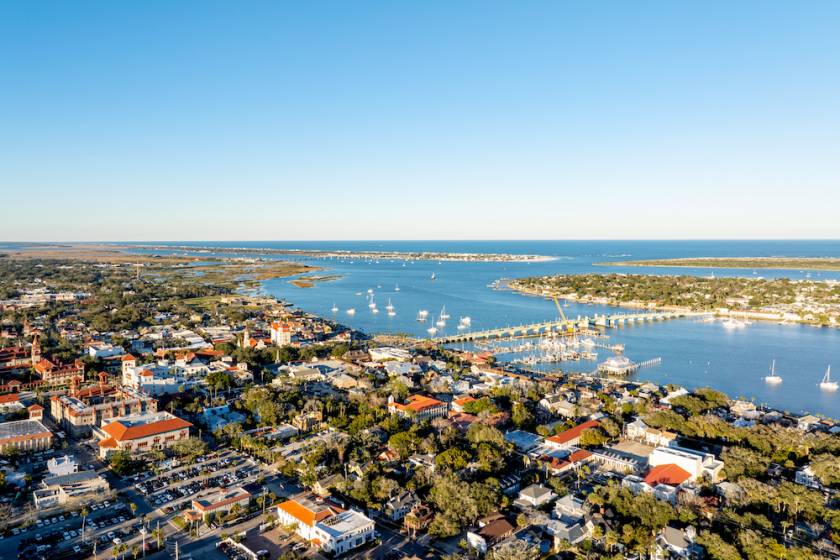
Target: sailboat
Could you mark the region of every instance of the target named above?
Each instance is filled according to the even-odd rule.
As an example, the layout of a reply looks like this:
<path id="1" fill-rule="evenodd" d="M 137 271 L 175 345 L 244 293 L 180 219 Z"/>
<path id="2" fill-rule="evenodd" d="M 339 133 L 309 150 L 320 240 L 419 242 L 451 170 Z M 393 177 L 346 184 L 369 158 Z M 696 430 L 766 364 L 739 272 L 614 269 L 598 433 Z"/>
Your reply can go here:
<path id="1" fill-rule="evenodd" d="M 346 310 L 346 313 L 349 315 L 354 315 L 356 311 L 355 308 L 350 308 Z"/>
<path id="2" fill-rule="evenodd" d="M 417 321 L 422 322 L 423 322 L 427 319 L 428 315 L 428 311 L 424 309 L 421 309 L 418 313 L 417 317 Z"/>
<path id="3" fill-rule="evenodd" d="M 334 313 L 338 312 L 338 308 L 335 302 L 334 301 L 332 308 L 331 307 L 331 312 Z"/>
<path id="4" fill-rule="evenodd" d="M 433 272 L 431 275 L 430 279 L 433 280 L 437 279 L 436 278 L 436 274 Z"/>
<path id="5" fill-rule="evenodd" d="M 398 282 L 395 286 L 394 290 L 395 292 L 399 292 L 400 290 L 400 286 L 399 288 Z M 402 265 L 405 266 L 405 264 Z"/>
<path id="6" fill-rule="evenodd" d="M 450 317 L 450 315 L 446 313 L 445 304 L 442 308 L 440 315 L 440 319 L 445 320 L 449 319 Z"/>
<path id="7" fill-rule="evenodd" d="M 386 310 L 391 311 L 395 308 L 394 307 L 391 302 L 390 298 L 388 299 L 388 303 L 386 306 Z"/>
<path id="8" fill-rule="evenodd" d="M 436 327 L 432 326 L 427 329 L 427 332 L 432 336 L 436 334 L 438 330 Z"/>
<path id="9" fill-rule="evenodd" d="M 838 388 L 838 382 L 830 380 L 830 364 L 820 384 L 819 383 L 820 389 L 827 391 L 836 391 Z"/>
<path id="10" fill-rule="evenodd" d="M 394 317 L 396 314 L 395 310 L 392 308 L 387 311 L 387 313 L 389 317 Z"/>
<path id="11" fill-rule="evenodd" d="M 775 374 L 775 360 L 773 360 L 771 367 L 771 372 L 769 376 L 765 376 L 764 379 L 765 383 L 774 385 L 782 383 L 782 377 Z"/>
<path id="12" fill-rule="evenodd" d="M 441 315 L 436 322 L 436 326 L 440 328 L 444 328 L 446 325 L 446 321 Z"/>
<path id="13" fill-rule="evenodd" d="M 374 300 L 374 298 L 375 297 L 371 296 L 368 305 L 368 307 L 373 310 L 374 308 L 375 310 L 377 306 Z"/>

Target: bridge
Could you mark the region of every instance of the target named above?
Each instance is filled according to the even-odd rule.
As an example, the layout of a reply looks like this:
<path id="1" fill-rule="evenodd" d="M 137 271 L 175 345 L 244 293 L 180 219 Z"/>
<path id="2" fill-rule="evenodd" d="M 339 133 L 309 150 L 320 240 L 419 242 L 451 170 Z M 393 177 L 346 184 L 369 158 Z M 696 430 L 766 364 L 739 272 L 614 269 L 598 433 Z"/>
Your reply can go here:
<path id="1" fill-rule="evenodd" d="M 603 315 L 585 316 L 572 319 L 559 319 L 536 323 L 515 326 L 511 326 L 481 331 L 467 332 L 433 338 L 435 342 L 443 343 L 466 342 L 472 341 L 513 337 L 533 337 L 551 334 L 570 334 L 580 330 L 594 327 L 615 327 L 629 324 L 659 321 L 689 317 L 707 316 L 707 313 L 669 311 L 665 312 L 650 312 Z"/>

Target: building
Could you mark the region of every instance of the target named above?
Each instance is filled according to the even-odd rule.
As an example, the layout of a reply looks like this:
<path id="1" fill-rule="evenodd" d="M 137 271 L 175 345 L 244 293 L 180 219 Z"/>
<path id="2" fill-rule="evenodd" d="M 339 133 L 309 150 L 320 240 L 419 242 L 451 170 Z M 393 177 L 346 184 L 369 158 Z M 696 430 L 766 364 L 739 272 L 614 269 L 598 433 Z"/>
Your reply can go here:
<path id="1" fill-rule="evenodd" d="M 5 452 L 10 449 L 16 449 L 20 451 L 34 451 L 47 449 L 52 446 L 53 435 L 47 427 L 39 420 L 31 419 L 0 423 L 0 453 Z"/>
<path id="2" fill-rule="evenodd" d="M 24 406 L 20 401 L 20 397 L 18 393 L 11 393 L 4 395 L 0 395 L 0 414 L 11 414 L 23 410 Z"/>
<path id="3" fill-rule="evenodd" d="M 821 489 L 822 485 L 810 466 L 809 464 L 795 471 L 795 483 L 811 488 L 817 489 Z"/>
<path id="4" fill-rule="evenodd" d="M 70 383 L 73 378 L 78 377 L 84 378 L 84 363 L 79 360 L 75 360 L 72 364 L 67 364 L 55 363 L 45 358 L 41 358 L 33 367 L 36 373 L 40 376 L 42 380 L 48 384 L 65 384 Z"/>
<path id="5" fill-rule="evenodd" d="M 75 460 L 75 458 L 69 455 L 65 455 L 62 457 L 57 457 L 49 459 L 47 463 L 47 468 L 50 474 L 54 476 L 59 476 L 71 474 L 78 472 L 78 465 Z"/>
<path id="6" fill-rule="evenodd" d="M 389 499 L 384 506 L 384 514 L 392 521 L 397 522 L 403 519 L 420 502 L 416 495 L 411 491 L 404 491 Z"/>
<path id="7" fill-rule="evenodd" d="M 434 398 L 422 395 L 413 395 L 408 398 L 406 403 L 398 403 L 394 401 L 392 397 L 389 397 L 388 408 L 389 412 L 404 418 L 409 418 L 416 422 L 442 417 L 446 417 L 448 413 L 448 408 L 447 404 Z"/>
<path id="8" fill-rule="evenodd" d="M 307 498 L 299 497 L 281 503 L 277 507 L 278 519 L 282 525 L 294 526 L 297 534 L 324 552 L 340 555 L 358 547 L 374 539 L 374 522 L 363 514 L 352 510 L 345 510 L 324 502 L 317 502 Z"/>
<path id="9" fill-rule="evenodd" d="M 509 538 L 513 535 L 514 529 L 513 525 L 509 522 L 500 514 L 491 515 L 479 520 L 477 529 L 467 531 L 467 540 L 470 546 L 482 554 L 486 554 L 489 549 L 495 545 Z"/>
<path id="10" fill-rule="evenodd" d="M 623 376 L 629 375 L 636 371 L 639 366 L 624 356 L 613 356 L 598 365 L 597 369 L 599 373 L 608 375 Z"/>
<path id="11" fill-rule="evenodd" d="M 717 459 L 711 454 L 678 447 L 657 447 L 648 458 L 648 463 L 651 467 L 655 467 L 669 464 L 678 466 L 690 475 L 690 479 L 692 482 L 705 475 L 712 483 L 717 481 L 723 468 L 723 462 Z"/>
<path id="12" fill-rule="evenodd" d="M 377 348 L 369 349 L 369 355 L 371 360 L 377 362 L 383 362 L 391 360 L 400 361 L 409 361 L 411 358 L 411 353 L 407 350 L 401 348 L 391 347 L 381 347 Z"/>
<path id="13" fill-rule="evenodd" d="M 240 509 L 244 510 L 249 504 L 251 497 L 250 493 L 241 488 L 233 488 L 231 489 L 220 489 L 216 492 L 195 500 L 191 503 L 193 511 L 205 518 L 212 514 L 219 515 L 226 514 L 238 505 Z"/>
<path id="14" fill-rule="evenodd" d="M 43 509 L 66 504 L 72 499 L 87 500 L 95 500 L 108 492 L 110 487 L 107 481 L 93 470 L 74 472 L 56 476 L 47 477 L 42 481 L 41 486 L 32 493 L 36 509 Z"/>
<path id="15" fill-rule="evenodd" d="M 541 484 L 533 484 L 519 491 L 518 499 L 515 502 L 516 505 L 522 507 L 539 507 L 552 501 L 556 496 L 556 494 Z"/>
<path id="16" fill-rule="evenodd" d="M 119 450 L 126 450 L 134 454 L 140 454 L 155 450 L 169 447 L 178 441 L 188 438 L 192 424 L 167 412 L 156 412 L 156 413 L 132 415 L 121 417 L 110 423 L 94 430 L 95 435 L 99 438 L 99 444 L 100 457 L 105 458 L 113 452 Z"/>
<path id="17" fill-rule="evenodd" d="M 53 421 L 74 437 L 86 435 L 94 428 L 102 425 L 118 417 L 157 412 L 157 400 L 132 388 L 120 388 L 107 384 L 102 377 L 99 385 L 81 389 L 75 384 L 71 384 L 70 394 L 50 397 L 50 415 Z"/>
<path id="18" fill-rule="evenodd" d="M 595 420 L 590 420 L 550 437 L 545 439 L 545 445 L 550 448 L 557 449 L 566 449 L 575 446 L 579 444 L 581 434 L 588 429 L 597 428 L 601 425 Z"/>
<path id="19" fill-rule="evenodd" d="M 275 345 L 282 346 L 291 344 L 292 334 L 292 328 L 290 324 L 286 322 L 276 321 L 271 323 L 270 334 L 271 342 Z"/>

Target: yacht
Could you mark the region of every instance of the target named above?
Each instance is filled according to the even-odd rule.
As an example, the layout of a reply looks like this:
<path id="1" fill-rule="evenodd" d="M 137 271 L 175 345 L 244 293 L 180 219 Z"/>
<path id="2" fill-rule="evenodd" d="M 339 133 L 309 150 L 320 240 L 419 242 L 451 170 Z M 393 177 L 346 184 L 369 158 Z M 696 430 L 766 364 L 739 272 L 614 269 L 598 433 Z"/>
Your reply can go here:
<path id="1" fill-rule="evenodd" d="M 427 329 L 428 334 L 433 336 L 437 333 L 438 329 L 436 327 L 432 326 Z"/>
<path id="2" fill-rule="evenodd" d="M 725 320 L 721 323 L 724 328 L 728 330 L 732 330 L 742 328 L 746 326 L 744 322 L 738 320 L 730 317 Z"/>
<path id="3" fill-rule="evenodd" d="M 459 323 L 464 326 L 467 327 L 471 325 L 471 317 L 467 316 L 463 316 L 465 317 L 461 317 Z"/>
<path id="4" fill-rule="evenodd" d="M 336 313 L 338 312 L 338 308 L 334 301 L 331 311 L 332 313 Z"/>
<path id="5" fill-rule="evenodd" d="M 446 322 L 443 318 L 439 318 L 436 322 L 436 326 L 440 328 L 444 328 L 446 326 Z"/>
<path id="6" fill-rule="evenodd" d="M 420 310 L 418 313 L 417 317 L 417 321 L 418 321 L 422 322 L 426 320 L 428 316 L 428 311 L 426 310 Z"/>
<path id="7" fill-rule="evenodd" d="M 838 388 L 838 382 L 830 380 L 830 364 L 820 384 L 820 389 L 827 391 L 836 391 Z"/>
<path id="8" fill-rule="evenodd" d="M 354 315 L 356 311 L 355 308 L 350 308 L 346 310 L 346 313 L 349 315 Z"/>
<path id="9" fill-rule="evenodd" d="M 388 316 L 390 317 L 394 317 L 396 314 L 395 310 L 393 309 L 391 309 L 387 311 Z"/>
<path id="10" fill-rule="evenodd" d="M 391 311 L 395 308 L 394 307 L 391 302 L 390 297 L 386 306 L 386 310 Z"/>
<path id="11" fill-rule="evenodd" d="M 445 304 L 442 308 L 440 315 L 440 319 L 445 320 L 449 319 L 450 317 L 450 315 L 446 313 Z"/>
<path id="12" fill-rule="evenodd" d="M 775 360 L 773 360 L 771 366 L 771 371 L 769 376 L 765 376 L 764 379 L 765 383 L 774 385 L 782 383 L 782 377 L 775 374 Z"/>

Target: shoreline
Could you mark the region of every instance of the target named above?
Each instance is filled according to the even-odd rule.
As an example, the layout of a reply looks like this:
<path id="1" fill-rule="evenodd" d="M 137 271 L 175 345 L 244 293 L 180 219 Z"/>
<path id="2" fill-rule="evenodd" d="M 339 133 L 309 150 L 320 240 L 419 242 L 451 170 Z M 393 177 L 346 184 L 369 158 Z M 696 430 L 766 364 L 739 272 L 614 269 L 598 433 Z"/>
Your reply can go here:
<path id="1" fill-rule="evenodd" d="M 653 259 L 596 262 L 592 265 L 609 267 L 619 266 L 652 267 L 665 268 L 669 267 L 682 268 L 754 269 L 816 271 L 840 272 L 840 258 L 826 257 L 693 257 L 689 258 Z"/>
<path id="2" fill-rule="evenodd" d="M 170 251 L 187 251 L 195 253 L 227 253 L 257 255 L 282 255 L 314 258 L 341 259 L 355 258 L 360 259 L 414 261 L 412 260 L 451 262 L 512 262 L 523 263 L 546 262 L 557 260 L 557 257 L 541 255 L 505 253 L 473 253 L 418 251 L 366 251 L 299 249 L 282 249 L 235 247 L 168 245 L 153 245 L 139 244 L 137 245 L 111 245 L 111 247 L 126 250 L 136 249 Z"/>
<path id="3" fill-rule="evenodd" d="M 563 293 L 531 288 L 517 284 L 515 279 L 504 282 L 504 289 L 508 289 L 523 295 L 547 299 L 556 298 L 566 300 L 585 305 L 605 305 L 614 307 L 638 310 L 711 314 L 715 318 L 724 319 L 728 318 L 774 322 L 781 325 L 802 325 L 820 328 L 840 328 L 840 324 L 820 324 L 800 318 L 785 317 L 785 311 L 732 310 L 708 309 L 634 301 L 622 301 L 615 298 L 601 297 L 571 293 Z"/>

